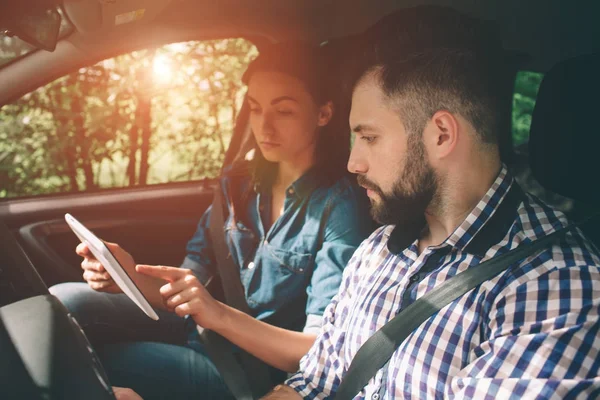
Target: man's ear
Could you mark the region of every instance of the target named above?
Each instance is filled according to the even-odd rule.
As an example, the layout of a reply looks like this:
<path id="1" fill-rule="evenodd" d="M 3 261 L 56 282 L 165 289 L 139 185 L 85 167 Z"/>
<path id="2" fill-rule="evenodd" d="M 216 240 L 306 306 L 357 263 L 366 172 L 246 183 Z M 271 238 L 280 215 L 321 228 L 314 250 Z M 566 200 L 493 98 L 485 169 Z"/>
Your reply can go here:
<path id="1" fill-rule="evenodd" d="M 454 151 L 459 139 L 459 124 L 455 116 L 450 112 L 442 110 L 435 113 L 430 120 L 425 129 L 423 139 L 429 155 L 437 159 L 441 159 L 446 157 Z"/>
<path id="2" fill-rule="evenodd" d="M 321 106 L 320 105 L 319 111 L 318 122 L 318 126 L 326 126 L 330 121 L 333 116 L 334 110 L 334 106 L 332 102 L 328 100 L 328 102 Z"/>

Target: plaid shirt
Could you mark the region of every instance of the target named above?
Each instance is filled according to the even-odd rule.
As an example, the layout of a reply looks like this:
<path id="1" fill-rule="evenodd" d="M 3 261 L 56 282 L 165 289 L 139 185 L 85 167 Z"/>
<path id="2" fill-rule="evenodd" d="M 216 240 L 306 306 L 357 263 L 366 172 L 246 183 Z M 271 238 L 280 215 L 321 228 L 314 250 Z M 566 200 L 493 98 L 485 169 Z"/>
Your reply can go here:
<path id="1" fill-rule="evenodd" d="M 422 399 L 455 398 L 489 399 L 528 398 L 600 398 L 599 312 L 600 304 L 600 262 L 596 249 L 576 230 L 557 244 L 527 258 L 459 298 L 431 317 L 409 336 L 395 352 L 390 360 L 355 398 L 360 399 Z M 528 196 L 518 205 L 516 217 L 502 240 L 492 246 L 482 255 L 469 254 L 464 249 L 495 212 L 513 183 L 504 165 L 495 182 L 462 224 L 440 245 L 430 247 L 418 255 L 417 240 L 396 255 L 387 247 L 394 226 L 381 227 L 362 243 L 353 256 L 346 270 L 338 293 L 325 311 L 323 327 L 314 345 L 300 363 L 300 371 L 285 382 L 306 398 L 327 398 L 335 393 L 354 356 L 363 343 L 403 308 L 402 300 L 411 278 L 416 275 L 432 253 L 449 247 L 450 252 L 442 258 L 434 271 L 420 278 L 411 295 L 413 301 L 457 274 L 485 260 L 543 236 L 567 224 L 565 216 Z"/>

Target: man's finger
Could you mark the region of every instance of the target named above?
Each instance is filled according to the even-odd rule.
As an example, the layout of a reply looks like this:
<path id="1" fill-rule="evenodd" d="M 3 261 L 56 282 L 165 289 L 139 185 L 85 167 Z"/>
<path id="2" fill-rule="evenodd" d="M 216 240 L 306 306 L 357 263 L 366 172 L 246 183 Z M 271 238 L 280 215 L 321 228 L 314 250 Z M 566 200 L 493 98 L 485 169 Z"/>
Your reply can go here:
<path id="1" fill-rule="evenodd" d="M 182 278 L 188 274 L 187 269 L 183 269 L 174 267 L 164 266 L 160 266 L 142 265 L 138 264 L 136 267 L 136 271 L 145 275 L 151 276 L 165 280 L 169 282 L 173 282 L 177 280 Z"/>
<path id="2" fill-rule="evenodd" d="M 143 400 L 138 394 L 131 389 L 127 388 L 117 387 L 113 386 L 112 388 L 115 396 L 117 400 Z"/>

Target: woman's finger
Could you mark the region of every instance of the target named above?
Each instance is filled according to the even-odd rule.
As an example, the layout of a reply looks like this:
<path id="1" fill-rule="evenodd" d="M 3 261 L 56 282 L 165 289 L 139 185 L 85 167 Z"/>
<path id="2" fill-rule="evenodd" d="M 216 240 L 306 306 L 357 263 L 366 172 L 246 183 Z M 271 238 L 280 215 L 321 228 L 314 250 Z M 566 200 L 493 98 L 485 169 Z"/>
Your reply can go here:
<path id="1" fill-rule="evenodd" d="M 108 281 L 112 282 L 112 280 L 111 276 L 107 273 L 100 273 L 90 270 L 85 270 L 83 274 L 84 281 L 85 280 L 89 282 L 90 281 L 101 282 Z"/>
<path id="2" fill-rule="evenodd" d="M 75 250 L 77 254 L 83 257 L 85 257 L 92 254 L 90 250 L 87 244 L 82 242 L 77 245 L 76 250 Z"/>
<path id="3" fill-rule="evenodd" d="M 111 281 L 95 282 L 97 281 L 89 281 L 87 282 L 90 287 L 95 290 L 100 290 L 105 289 L 113 285 L 113 282 Z"/>
<path id="4" fill-rule="evenodd" d="M 183 317 L 187 315 L 196 314 L 200 312 L 202 307 L 200 303 L 202 303 L 197 299 L 193 299 L 189 301 L 181 304 L 174 308 L 174 312 L 179 316 Z"/>
<path id="5" fill-rule="evenodd" d="M 90 270 L 102 273 L 106 271 L 103 265 L 98 260 L 94 259 L 89 259 L 87 258 L 82 261 L 81 265 L 82 269 L 86 270 Z"/>
<path id="6" fill-rule="evenodd" d="M 140 273 L 162 279 L 169 282 L 173 282 L 182 278 L 189 273 L 189 269 L 184 269 L 176 267 L 162 266 L 158 266 L 138 264 L 136 267 L 136 271 Z"/>
<path id="7" fill-rule="evenodd" d="M 186 289 L 186 288 L 201 285 L 197 279 L 194 275 L 190 274 L 188 275 L 184 275 L 183 278 L 177 280 L 173 282 L 168 283 L 164 285 L 159 289 L 160 293 L 164 298 L 168 298 Z"/>
<path id="8" fill-rule="evenodd" d="M 200 300 L 201 288 L 196 286 L 192 286 L 194 287 L 189 287 L 178 293 L 170 297 L 166 301 L 166 305 L 170 308 L 174 308 L 184 303 L 189 302 L 194 299 Z"/>

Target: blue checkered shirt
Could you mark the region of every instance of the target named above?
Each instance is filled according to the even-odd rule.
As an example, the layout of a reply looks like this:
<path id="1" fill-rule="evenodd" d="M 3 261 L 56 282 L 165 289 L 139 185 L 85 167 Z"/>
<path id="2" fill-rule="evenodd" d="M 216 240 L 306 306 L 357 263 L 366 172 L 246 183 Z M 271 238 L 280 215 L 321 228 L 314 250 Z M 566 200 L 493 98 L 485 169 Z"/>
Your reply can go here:
<path id="1" fill-rule="evenodd" d="M 449 304 L 425 322 L 407 338 L 355 399 L 439 399 L 443 398 L 498 399 L 542 398 L 547 399 L 580 398 L 600 398 L 600 338 L 599 334 L 600 273 L 598 252 L 578 231 L 574 231 L 559 243 L 529 257 Z M 392 253 L 387 245 L 394 226 L 384 226 L 376 231 L 357 249 L 344 273 L 341 288 L 324 313 L 324 324 L 314 345 L 300 362 L 300 371 L 285 382 L 306 399 L 325 399 L 334 395 L 353 358 L 363 343 L 403 308 L 402 300 L 411 278 L 419 272 L 430 255 L 444 247 L 451 249 L 434 270 L 419 281 L 410 294 L 413 301 L 457 274 L 485 260 L 552 232 L 567 224 L 565 216 L 527 195 L 519 205 L 513 222 L 503 239 L 489 248 L 483 255 L 468 254 L 464 249 L 496 211 L 514 181 L 503 166 L 495 182 L 462 224 L 441 245 L 429 247 L 419 255 L 416 240 L 399 253 Z"/>

